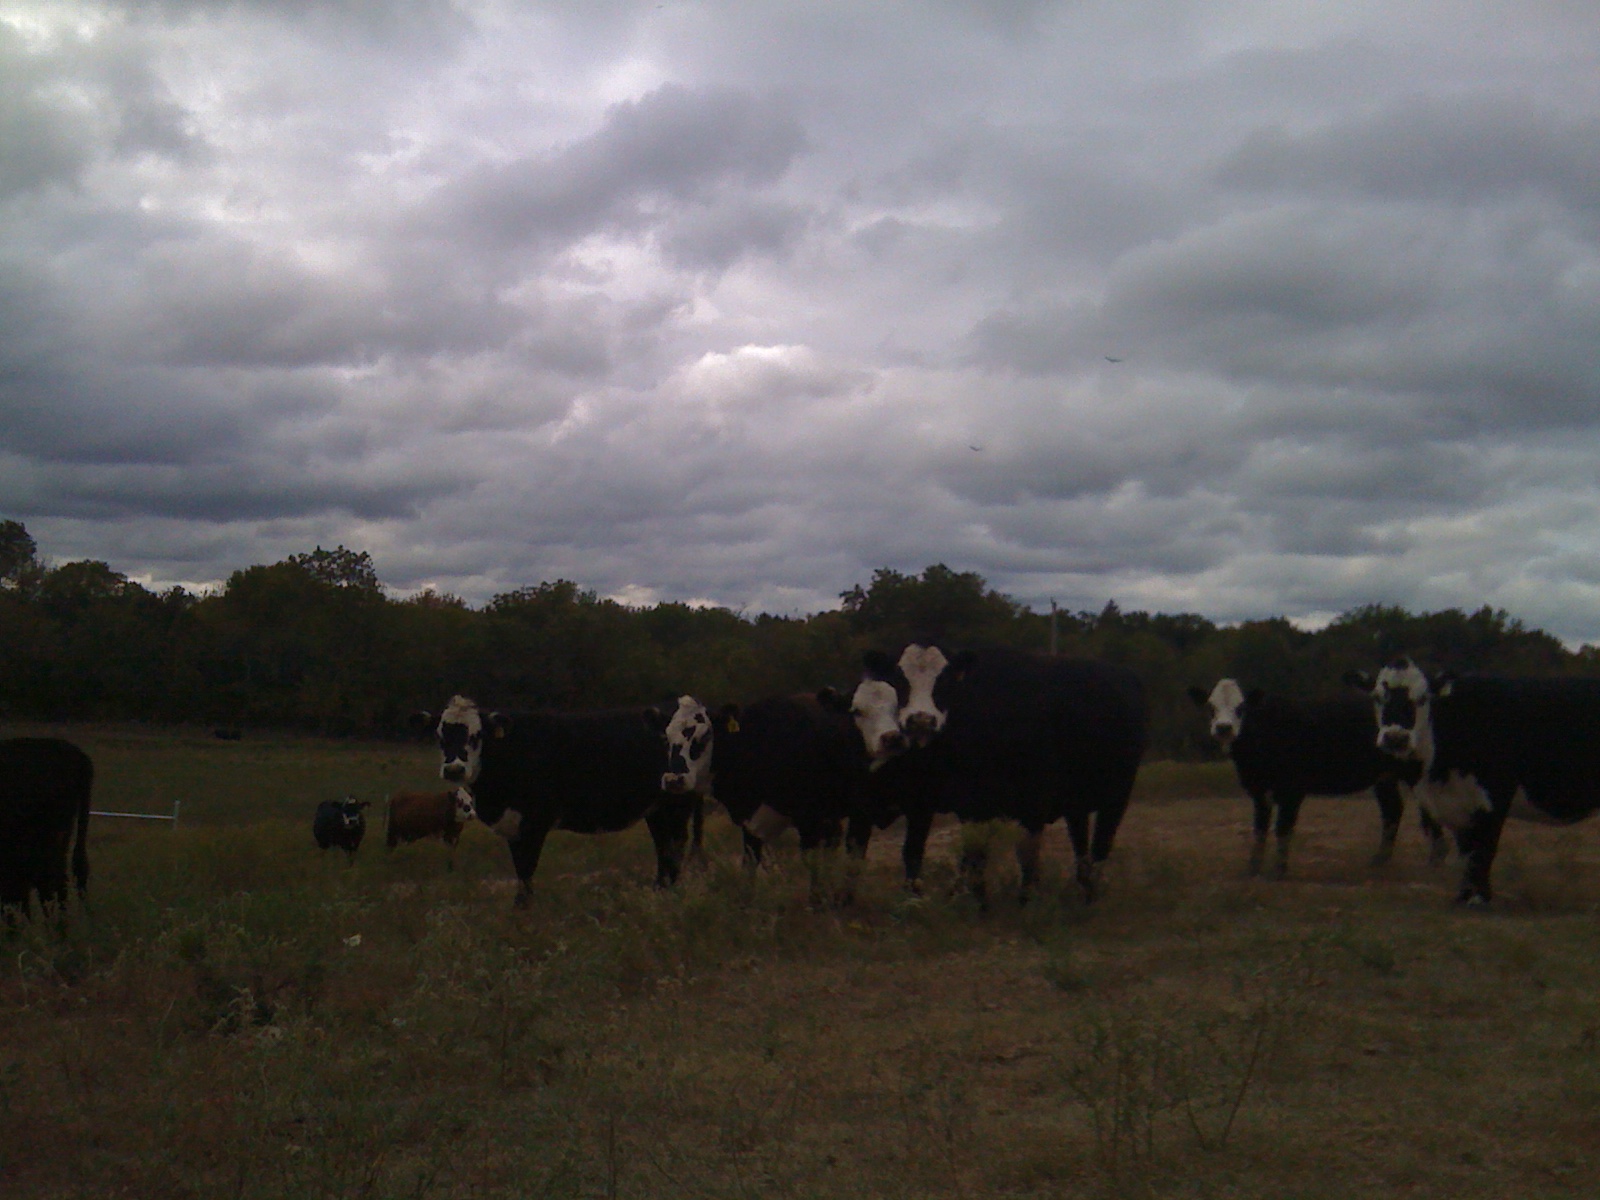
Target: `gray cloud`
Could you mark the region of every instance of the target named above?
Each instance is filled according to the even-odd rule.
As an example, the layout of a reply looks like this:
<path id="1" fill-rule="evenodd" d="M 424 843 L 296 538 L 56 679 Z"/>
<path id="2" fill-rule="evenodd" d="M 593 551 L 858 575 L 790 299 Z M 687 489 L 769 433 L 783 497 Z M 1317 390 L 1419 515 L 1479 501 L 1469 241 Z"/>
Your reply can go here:
<path id="1" fill-rule="evenodd" d="M 1290 9 L 1190 0 L 1152 12 L 1104 2 L 804 11 L 775 5 L 613 3 L 575 7 L 286 3 L 90 6 L 80 22 L 48 3 L 0 14 L 0 511 L 25 520 L 48 554 L 104 558 L 138 578 L 199 583 L 321 543 L 369 548 L 392 586 L 438 585 L 473 598 L 561 575 L 617 595 L 794 611 L 824 607 L 877 566 L 973 568 L 1023 600 L 1316 618 L 1356 604 L 1501 605 L 1568 638 L 1599 639 L 1600 269 L 1600 106 L 1592 82 L 1600 22 L 1562 3 Z"/>

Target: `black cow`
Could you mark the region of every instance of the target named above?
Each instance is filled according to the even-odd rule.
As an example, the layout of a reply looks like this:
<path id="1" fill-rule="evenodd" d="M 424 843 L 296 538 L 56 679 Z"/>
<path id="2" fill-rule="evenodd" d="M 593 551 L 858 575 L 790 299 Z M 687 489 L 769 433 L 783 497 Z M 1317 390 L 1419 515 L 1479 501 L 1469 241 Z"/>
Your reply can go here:
<path id="1" fill-rule="evenodd" d="M 16 738 L 0 740 L 0 907 L 9 919 L 27 912 L 30 893 L 37 892 L 42 907 L 64 908 L 67 898 L 67 850 L 71 842 L 71 868 L 79 896 L 85 895 L 89 873 L 86 842 L 94 768 L 88 755 L 69 741 L 51 738 Z"/>
<path id="2" fill-rule="evenodd" d="M 1195 686 L 1187 694 L 1210 714 L 1210 735 L 1234 763 L 1239 782 L 1252 801 L 1254 839 L 1249 860 L 1250 874 L 1261 873 L 1274 804 L 1277 808 L 1274 876 L 1284 878 L 1298 813 L 1306 795 L 1341 796 L 1373 790 L 1381 817 L 1380 843 L 1371 865 L 1382 865 L 1390 860 L 1403 811 L 1399 777 L 1407 772 L 1377 748 L 1371 706 L 1352 696 L 1300 702 L 1252 688 L 1247 694 L 1235 679 L 1224 678 L 1208 693 Z M 1438 863 L 1449 850 L 1441 829 L 1425 811 L 1421 822 L 1430 842 L 1430 861 Z"/>
<path id="3" fill-rule="evenodd" d="M 1370 692 L 1377 716 L 1377 746 L 1397 760 L 1415 765 L 1421 776 L 1415 788 L 1419 803 L 1453 833 L 1466 866 L 1456 902 L 1478 906 L 1491 900 L 1490 872 L 1507 815 L 1556 825 L 1574 823 L 1600 810 L 1600 679 L 1541 679 L 1442 675 L 1432 681 L 1410 658 L 1400 658 L 1383 668 L 1374 679 L 1361 672 L 1348 673 L 1345 680 Z"/>
<path id="4" fill-rule="evenodd" d="M 643 819 L 650 830 L 657 856 L 656 886 L 671 886 L 681 869 L 694 802 L 691 798 L 662 792 L 662 739 L 652 722 L 659 720 L 659 710 L 631 709 L 578 713 L 492 711 L 458 694 L 439 716 L 436 732 L 441 754 L 441 778 L 452 784 L 469 786 L 479 820 L 507 840 L 519 883 L 516 904 L 524 906 L 547 834 L 555 828 L 578 833 L 617 832 Z"/>
<path id="5" fill-rule="evenodd" d="M 887 792 L 900 794 L 907 821 L 904 859 L 908 884 L 916 884 L 933 815 L 951 811 L 964 821 L 1015 819 L 1026 833 L 1017 850 L 1023 898 L 1037 880 L 1041 832 L 1055 819 L 1064 819 L 1075 851 L 1077 878 L 1087 900 L 1097 895 L 1099 875 L 1125 811 L 1145 745 L 1147 716 L 1142 686 L 1134 673 L 1114 664 L 1042 656 L 1001 648 L 951 655 L 934 643 L 920 641 L 909 644 L 895 660 L 876 652 L 863 656 L 866 676 L 851 698 L 850 709 Z M 981 899 L 986 851 L 970 845 L 963 853 L 962 872 Z"/>
<path id="6" fill-rule="evenodd" d="M 683 696 L 664 729 L 669 760 L 661 785 L 671 793 L 695 792 L 720 802 L 743 834 L 746 859 L 752 865 L 760 863 L 764 842 L 791 825 L 796 828 L 802 852 L 838 845 L 848 821 L 850 852 L 857 861 L 864 855 L 873 822 L 868 806 L 869 769 L 861 738 L 849 717 L 811 695 L 769 697 L 743 706 L 728 704 L 714 714 L 692 696 Z M 814 895 L 820 882 L 813 873 Z"/>
<path id="7" fill-rule="evenodd" d="M 352 795 L 340 801 L 322 801 L 318 805 L 314 815 L 312 832 L 317 846 L 324 851 L 336 846 L 344 850 L 348 864 L 352 862 L 366 831 L 363 810 L 370 806 L 370 801 L 356 801 Z"/>

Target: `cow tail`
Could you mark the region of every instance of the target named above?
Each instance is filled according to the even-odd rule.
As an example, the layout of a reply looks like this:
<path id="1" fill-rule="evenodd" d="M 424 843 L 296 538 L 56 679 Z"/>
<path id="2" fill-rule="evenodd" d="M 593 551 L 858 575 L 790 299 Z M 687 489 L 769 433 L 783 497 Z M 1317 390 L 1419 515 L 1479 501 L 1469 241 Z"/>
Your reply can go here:
<path id="1" fill-rule="evenodd" d="M 80 897 L 85 897 L 89 873 L 89 867 L 86 842 L 90 815 L 93 774 L 93 762 L 86 759 L 84 776 L 78 803 L 76 835 L 72 858 L 72 864 L 76 887 Z"/>
<path id="2" fill-rule="evenodd" d="M 392 851 L 398 843 L 392 824 L 393 794 L 386 795 L 385 818 L 385 836 L 386 848 Z"/>

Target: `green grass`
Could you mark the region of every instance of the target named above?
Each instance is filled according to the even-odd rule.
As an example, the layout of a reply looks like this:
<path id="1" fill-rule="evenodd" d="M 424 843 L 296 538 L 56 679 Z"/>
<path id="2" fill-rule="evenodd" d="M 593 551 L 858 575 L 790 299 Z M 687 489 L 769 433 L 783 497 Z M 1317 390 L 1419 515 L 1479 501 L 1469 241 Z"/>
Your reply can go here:
<path id="1" fill-rule="evenodd" d="M 427 748 L 281 739 L 234 743 L 156 733 L 72 731 L 97 760 L 100 808 L 114 795 L 183 798 L 180 826 L 95 822 L 91 903 L 61 931 L 41 920 L 0 939 L 0 1188 L 9 1197 L 668 1197 L 1289 1196 L 1592 1197 L 1600 1165 L 1600 828 L 1508 830 L 1496 912 L 1467 915 L 1448 906 L 1451 876 L 1427 869 L 1420 835 L 1408 827 L 1392 867 L 1366 868 L 1378 821 L 1372 801 L 1310 801 L 1288 882 L 1244 879 L 1246 806 L 1212 765 L 1148 767 L 1121 837 L 1104 903 L 1085 910 L 1063 880 L 1064 838 L 1052 832 L 1042 895 L 1024 908 L 1014 904 L 1014 867 L 997 846 L 991 911 L 949 894 L 955 830 L 936 830 L 924 901 L 900 893 L 893 835 L 876 843 L 854 908 L 818 911 L 792 849 L 753 879 L 738 868 L 734 831 L 713 819 L 709 865 L 666 894 L 648 888 L 653 858 L 642 830 L 597 839 L 553 834 L 528 910 L 513 911 L 505 847 L 482 828 L 468 829 L 450 873 L 443 846 L 422 843 L 388 854 L 374 834 L 352 868 L 312 847 L 309 819 L 317 799 L 434 784 Z"/>

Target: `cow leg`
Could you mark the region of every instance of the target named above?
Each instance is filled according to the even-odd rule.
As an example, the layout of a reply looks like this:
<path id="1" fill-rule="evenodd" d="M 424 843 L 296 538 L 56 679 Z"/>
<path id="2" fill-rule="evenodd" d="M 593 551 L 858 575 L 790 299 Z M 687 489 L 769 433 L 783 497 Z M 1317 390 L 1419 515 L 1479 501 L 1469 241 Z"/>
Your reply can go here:
<path id="1" fill-rule="evenodd" d="M 657 860 L 656 888 L 673 886 L 679 876 L 689 836 L 690 809 L 688 805 L 671 804 L 660 806 L 647 815 L 646 820 L 655 847 Z"/>
<path id="2" fill-rule="evenodd" d="M 1509 805 L 1495 800 L 1492 811 L 1475 813 L 1469 825 L 1457 834 L 1458 847 L 1465 861 L 1463 877 L 1455 899 L 1457 903 L 1472 906 L 1488 905 L 1492 898 L 1490 873 Z"/>
<path id="3" fill-rule="evenodd" d="M 1272 797 L 1268 790 L 1250 792 L 1253 808 L 1253 839 L 1247 870 L 1249 875 L 1256 876 L 1261 873 L 1266 849 L 1266 843 L 1272 815 Z"/>
<path id="4" fill-rule="evenodd" d="M 1079 876 L 1080 886 L 1084 889 L 1087 900 L 1092 901 L 1100 894 L 1103 865 L 1109 858 L 1114 840 L 1126 811 L 1132 784 L 1130 780 L 1119 801 L 1102 805 L 1094 817 L 1094 831 L 1090 854 L 1091 864 L 1088 877 Z"/>
<path id="5" fill-rule="evenodd" d="M 1397 784 L 1390 779 L 1376 783 L 1373 790 L 1380 810 L 1381 824 L 1380 845 L 1370 864 L 1375 867 L 1387 864 L 1391 859 L 1403 812 L 1403 804 Z"/>
<path id="6" fill-rule="evenodd" d="M 906 827 L 902 853 L 906 889 L 913 894 L 920 894 L 920 874 L 923 864 L 928 836 L 931 829 L 933 815 L 931 811 L 914 810 L 906 816 Z"/>
<path id="7" fill-rule="evenodd" d="M 538 824 L 525 823 L 516 839 L 507 841 L 518 881 L 518 889 L 514 904 L 519 908 L 527 906 L 531 889 L 531 879 L 537 867 L 545 840 L 551 827 L 549 823 Z"/>
<path id="8" fill-rule="evenodd" d="M 962 824 L 962 849 L 959 866 L 959 872 L 963 887 L 977 900 L 982 910 L 987 911 L 988 906 L 986 883 L 986 874 L 988 858 L 988 840 L 993 830 L 985 823 L 981 835 L 973 825 Z"/>
<path id="9" fill-rule="evenodd" d="M 1026 903 L 1037 883 L 1043 830 L 1042 825 L 1025 825 L 1023 838 L 1017 843 L 1015 853 L 1019 869 L 1019 903 Z"/>
<path id="10" fill-rule="evenodd" d="M 1429 843 L 1428 862 L 1431 867 L 1436 867 L 1442 864 L 1448 856 L 1450 847 L 1446 832 L 1434 816 L 1424 807 L 1419 804 L 1419 819 L 1422 830 Z"/>
<path id="11" fill-rule="evenodd" d="M 1304 794 L 1278 792 L 1276 796 L 1277 802 L 1276 841 L 1273 877 L 1281 880 L 1287 876 L 1289 856 L 1299 812 L 1304 798 Z"/>
<path id="12" fill-rule="evenodd" d="M 764 844 L 762 839 L 741 826 L 740 830 L 743 841 L 742 859 L 745 866 L 753 872 L 761 865 L 763 856 Z"/>
<path id="13" fill-rule="evenodd" d="M 703 843 L 703 832 L 705 813 L 705 799 L 697 794 L 693 800 L 691 812 L 691 827 L 689 857 L 696 865 L 704 865 L 706 858 Z"/>
<path id="14" fill-rule="evenodd" d="M 825 902 L 823 879 L 824 864 L 830 856 L 826 852 L 836 850 L 842 835 L 840 821 L 825 821 L 813 823 L 809 821 L 796 826 L 802 858 L 807 867 L 809 879 L 809 902 L 814 907 L 822 907 Z"/>
<path id="15" fill-rule="evenodd" d="M 1087 903 L 1093 902 L 1097 894 L 1097 874 L 1093 857 L 1090 833 L 1090 812 L 1080 807 L 1075 807 L 1066 814 L 1065 823 L 1074 853 L 1075 865 L 1075 877 Z"/>
<path id="16" fill-rule="evenodd" d="M 849 819 L 845 840 L 847 860 L 845 880 L 838 899 L 841 906 L 854 904 L 856 886 L 865 860 L 872 831 L 872 822 L 868 817 L 852 815 Z"/>

